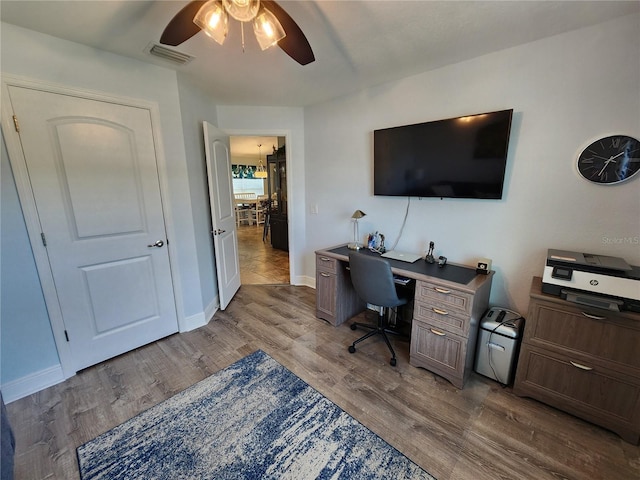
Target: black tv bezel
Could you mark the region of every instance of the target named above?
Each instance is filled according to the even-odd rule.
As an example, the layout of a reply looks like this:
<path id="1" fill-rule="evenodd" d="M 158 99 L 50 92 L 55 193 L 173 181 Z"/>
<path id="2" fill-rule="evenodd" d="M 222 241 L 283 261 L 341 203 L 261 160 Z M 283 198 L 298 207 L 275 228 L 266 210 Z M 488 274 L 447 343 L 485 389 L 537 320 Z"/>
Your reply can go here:
<path id="1" fill-rule="evenodd" d="M 513 109 L 504 109 L 494 111 L 454 117 L 378 129 L 373 131 L 373 187 L 375 196 L 427 198 L 450 198 L 490 200 L 500 200 L 503 198 L 507 164 L 509 152 L 509 146 L 511 142 L 511 132 L 513 121 Z M 504 155 L 498 158 L 501 162 L 501 168 L 499 185 L 499 189 L 493 189 L 489 195 L 479 195 L 476 193 L 467 195 L 463 194 L 459 194 L 443 193 L 436 193 L 431 191 L 423 190 L 418 192 L 412 191 L 405 184 L 402 190 L 398 190 L 391 192 L 386 189 L 382 192 L 376 182 L 376 177 L 379 173 L 379 168 L 382 161 L 377 158 L 376 145 L 376 136 L 377 132 L 387 132 L 393 130 L 403 130 L 420 127 L 425 128 L 430 128 L 447 122 L 456 121 L 472 117 L 504 115 L 508 113 L 508 121 L 505 134 Z M 444 185 L 452 185 L 450 182 Z"/>

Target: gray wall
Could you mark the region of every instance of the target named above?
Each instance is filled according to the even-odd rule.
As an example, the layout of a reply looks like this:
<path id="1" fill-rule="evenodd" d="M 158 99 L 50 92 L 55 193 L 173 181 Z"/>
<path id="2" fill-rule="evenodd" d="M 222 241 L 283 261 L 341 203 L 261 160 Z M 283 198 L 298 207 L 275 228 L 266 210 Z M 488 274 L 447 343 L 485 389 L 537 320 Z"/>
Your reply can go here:
<path id="1" fill-rule="evenodd" d="M 14 380 L 56 365 L 59 361 L 39 280 L 35 262 L 31 248 L 3 136 L 0 163 L 0 207 L 0 320 L 0 377 L 3 382 Z"/>
<path id="2" fill-rule="evenodd" d="M 429 241 L 435 241 L 437 254 L 447 256 L 450 261 L 474 265 L 479 257 L 491 258 L 496 272 L 490 302 L 509 307 L 526 314 L 531 277 L 542 273 L 548 247 L 623 257 L 631 264 L 640 264 L 640 178 L 615 186 L 593 185 L 579 176 L 574 165 L 579 152 L 596 138 L 620 132 L 640 139 L 640 16 L 636 14 L 400 80 L 305 109 L 307 237 L 304 271 L 313 276 L 315 249 L 349 241 L 352 234 L 350 216 L 356 208 L 368 213 L 359 224 L 361 233 L 380 231 L 386 235 L 388 246 L 398 238 L 408 199 L 373 196 L 373 129 L 511 108 L 515 109 L 504 196 L 501 201 L 449 199 L 412 199 L 406 225 L 397 249 L 425 253 Z M 318 205 L 318 215 L 310 214 L 311 205 Z"/>

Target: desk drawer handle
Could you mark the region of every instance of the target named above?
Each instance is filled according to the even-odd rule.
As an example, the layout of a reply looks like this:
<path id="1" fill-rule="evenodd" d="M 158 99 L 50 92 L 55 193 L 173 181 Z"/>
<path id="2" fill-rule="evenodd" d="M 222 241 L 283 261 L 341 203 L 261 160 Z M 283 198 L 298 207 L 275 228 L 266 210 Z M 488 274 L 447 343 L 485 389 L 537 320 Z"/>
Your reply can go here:
<path id="1" fill-rule="evenodd" d="M 324 277 L 331 277 L 331 275 L 324 272 L 320 272 L 320 275 Z"/>
<path id="2" fill-rule="evenodd" d="M 438 336 L 446 336 L 446 333 L 436 330 L 432 328 L 430 328 L 431 333 L 432 333 Z"/>
<path id="3" fill-rule="evenodd" d="M 319 257 L 321 261 L 331 261 L 331 258 L 327 257 Z"/>
<path id="4" fill-rule="evenodd" d="M 593 368 L 571 361 L 570 360 L 571 365 L 582 370 L 589 371 L 593 370 Z"/>
<path id="5" fill-rule="evenodd" d="M 449 290 L 438 287 L 434 287 L 434 290 L 440 293 L 446 294 L 450 294 L 452 292 Z"/>
<path id="6" fill-rule="evenodd" d="M 434 307 L 432 307 L 432 310 L 436 313 L 442 315 L 448 315 L 448 312 L 444 310 L 439 309 Z"/>
<path id="7" fill-rule="evenodd" d="M 581 312 L 585 317 L 596 320 L 606 320 L 606 317 L 603 317 L 589 314 L 585 312 Z"/>

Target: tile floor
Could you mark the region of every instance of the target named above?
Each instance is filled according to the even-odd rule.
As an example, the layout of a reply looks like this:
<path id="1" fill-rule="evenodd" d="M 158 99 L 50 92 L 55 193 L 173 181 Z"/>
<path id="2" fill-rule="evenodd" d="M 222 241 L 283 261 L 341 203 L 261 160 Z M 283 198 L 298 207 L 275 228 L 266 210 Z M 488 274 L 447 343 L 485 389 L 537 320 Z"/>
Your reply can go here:
<path id="1" fill-rule="evenodd" d="M 242 225 L 237 228 L 241 281 L 242 285 L 261 284 L 290 284 L 288 252 L 272 248 L 269 236 L 263 243 L 263 225 Z"/>

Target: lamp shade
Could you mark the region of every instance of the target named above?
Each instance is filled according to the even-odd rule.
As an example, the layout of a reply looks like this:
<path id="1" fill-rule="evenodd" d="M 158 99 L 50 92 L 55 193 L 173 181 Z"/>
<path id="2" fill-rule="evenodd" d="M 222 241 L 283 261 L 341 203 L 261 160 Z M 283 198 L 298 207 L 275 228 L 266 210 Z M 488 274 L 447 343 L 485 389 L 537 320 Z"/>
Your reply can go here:
<path id="1" fill-rule="evenodd" d="M 193 22 L 203 30 L 205 34 L 212 38 L 222 46 L 228 34 L 228 15 L 222 4 L 219 0 L 210 0 L 204 4 L 198 11 L 193 20 Z"/>
<path id="2" fill-rule="evenodd" d="M 358 209 L 358 210 L 355 211 L 351 217 L 353 219 L 359 219 L 367 215 L 365 213 Z"/>
<path id="3" fill-rule="evenodd" d="M 276 44 L 280 40 L 286 36 L 284 29 L 273 13 L 266 8 L 262 8 L 260 12 L 253 21 L 253 27 L 256 38 L 262 50 L 264 50 Z"/>

